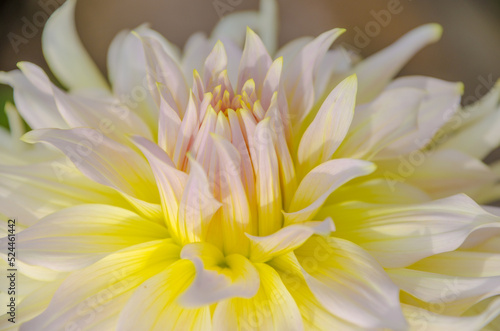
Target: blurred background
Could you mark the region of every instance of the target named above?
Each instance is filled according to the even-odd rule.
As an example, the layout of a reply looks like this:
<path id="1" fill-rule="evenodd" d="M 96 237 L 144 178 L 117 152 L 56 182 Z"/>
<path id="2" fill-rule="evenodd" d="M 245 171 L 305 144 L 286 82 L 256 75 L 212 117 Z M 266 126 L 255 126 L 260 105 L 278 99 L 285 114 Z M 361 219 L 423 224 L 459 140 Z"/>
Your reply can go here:
<path id="1" fill-rule="evenodd" d="M 500 0 L 443 0 L 439 1 L 427 0 L 354 0 L 348 1 L 314 0 L 305 1 L 293 0 L 278 0 L 280 7 L 280 45 L 295 38 L 306 35 L 314 36 L 334 27 L 343 27 L 349 30 L 338 42 L 365 57 L 387 46 L 408 31 L 424 23 L 437 22 L 444 27 L 444 35 L 440 42 L 421 51 L 402 71 L 402 75 L 421 74 L 452 81 L 462 81 L 466 84 L 465 103 L 470 103 L 486 93 L 500 76 Z M 82 41 L 101 69 L 105 71 L 107 49 L 113 37 L 123 28 L 133 28 L 145 22 L 150 22 L 152 27 L 182 48 L 190 34 L 199 31 L 210 32 L 222 15 L 234 11 L 258 8 L 258 0 L 79 0 L 76 10 L 76 22 Z M 15 70 L 17 61 L 29 61 L 47 68 L 42 55 L 40 40 L 42 30 L 48 16 L 62 0 L 2 0 L 0 4 L 0 71 Z M 0 86 L 0 110 L 6 100 L 12 98 L 12 92 L 6 86 Z M 0 118 L 0 124 L 7 125 L 3 114 Z"/>

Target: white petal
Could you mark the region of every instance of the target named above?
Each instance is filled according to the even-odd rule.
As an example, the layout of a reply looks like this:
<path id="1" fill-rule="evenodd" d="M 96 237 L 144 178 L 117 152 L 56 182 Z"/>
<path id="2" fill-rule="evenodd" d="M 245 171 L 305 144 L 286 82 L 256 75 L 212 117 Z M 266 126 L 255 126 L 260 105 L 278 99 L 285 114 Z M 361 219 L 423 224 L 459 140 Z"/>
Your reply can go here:
<path id="1" fill-rule="evenodd" d="M 455 118 L 448 123 L 448 128 L 452 131 L 468 126 L 470 124 L 474 124 L 483 119 L 497 110 L 500 104 L 500 80 L 497 81 L 491 90 L 484 96 L 478 100 L 472 95 L 464 98 L 463 102 L 468 104 L 469 98 L 473 98 L 475 102 L 472 104 L 461 108 Z M 485 86 L 479 85 L 476 90 L 476 94 L 480 92 L 478 90 Z"/>
<path id="2" fill-rule="evenodd" d="M 430 272 L 425 272 L 408 269 L 388 269 L 388 274 L 397 286 L 402 290 L 421 300 L 430 303 L 428 304 L 442 305 L 441 314 L 459 316 L 475 304 L 484 299 L 500 294 L 500 276 L 494 277 L 478 277 L 474 278 L 450 276 L 442 275 Z"/>
<path id="3" fill-rule="evenodd" d="M 135 34 L 128 31 L 122 31 L 113 39 L 108 52 L 107 64 L 109 73 L 109 77 L 114 95 L 126 106 L 144 119 L 151 129 L 156 131 L 158 112 L 158 108 L 156 104 L 146 78 L 147 74 L 146 70 L 147 66 L 144 52 L 141 41 Z M 148 28 L 140 27 L 134 31 L 140 34 Z"/>
<path id="4" fill-rule="evenodd" d="M 0 206 L 6 205 L 0 209 L 6 214 L 10 210 L 9 215 L 14 215 L 19 218 L 22 223 L 28 225 L 33 224 L 41 218 L 62 209 L 76 205 L 91 203 L 108 204 L 120 207 L 128 208 L 129 204 L 114 190 L 110 188 L 89 180 L 74 167 L 69 160 L 59 159 L 49 162 L 42 162 L 30 165 L 0 166 L 0 195 L 1 199 Z"/>
<path id="5" fill-rule="evenodd" d="M 436 254 L 455 250 L 463 243 L 469 234 L 475 230 L 485 227 L 499 227 L 500 223 L 497 217 L 486 212 L 471 199 L 464 195 L 459 195 L 422 204 L 396 205 L 385 205 L 365 204 L 358 202 L 341 204 L 330 208 L 326 214 L 335 215 L 336 235 L 351 240 L 370 252 L 384 267 L 391 268 L 404 267 L 412 264 L 423 258 Z"/>
<path id="6" fill-rule="evenodd" d="M 298 160 L 305 171 L 311 169 L 319 164 L 329 160 L 340 145 L 344 139 L 349 129 L 354 113 L 357 85 L 357 81 L 356 76 L 350 76 L 338 85 L 329 95 L 320 108 L 314 119 L 305 132 L 300 141 L 298 152 Z"/>
<path id="7" fill-rule="evenodd" d="M 411 31 L 390 46 L 360 62 L 358 65 L 353 68 L 352 72 L 358 74 L 359 85 L 358 96 L 357 103 L 363 103 L 370 101 L 377 96 L 415 53 L 428 44 L 433 43 L 440 39 L 442 32 L 441 26 L 434 24 L 426 24 Z"/>
<path id="8" fill-rule="evenodd" d="M 500 256 L 496 250 L 483 252 L 479 247 L 479 251 L 452 251 L 430 256 L 419 261 L 411 266 L 412 269 L 457 277 L 495 277 L 500 276 Z"/>
<path id="9" fill-rule="evenodd" d="M 302 180 L 294 196 L 288 213 L 284 213 L 285 217 L 285 225 L 307 221 L 311 220 L 332 192 L 347 182 L 355 178 L 369 174 L 375 170 L 375 164 L 366 161 L 350 159 L 336 159 L 324 163 L 311 170 Z"/>
<path id="10" fill-rule="evenodd" d="M 488 330 L 483 328 L 500 314 L 500 298 L 496 298 L 491 300 L 488 306 L 486 307 L 478 314 L 467 316 L 454 316 L 442 315 L 435 312 L 405 304 L 402 305 L 403 311 L 411 328 L 420 328 L 424 325 L 426 330 L 431 331 L 454 330 Z"/>
<path id="11" fill-rule="evenodd" d="M 7 84 L 14 88 L 14 98 L 18 111 L 31 128 L 35 129 L 48 128 L 68 128 L 68 126 L 60 114 L 54 101 L 52 96 L 45 92 L 51 88 L 48 86 L 36 86 L 24 75 L 19 70 L 15 70 L 8 73 L 0 72 L 0 82 Z M 33 64 L 21 63 L 26 68 L 35 67 Z"/>
<path id="12" fill-rule="evenodd" d="M 279 274 L 284 284 L 292 296 L 300 311 L 305 330 L 323 331 L 326 330 L 349 330 L 362 331 L 364 329 L 342 319 L 328 311 L 323 304 L 319 302 L 309 288 L 304 278 L 300 264 L 293 253 L 279 256 L 268 262 Z"/>
<path id="13" fill-rule="evenodd" d="M 350 131 L 336 156 L 384 159 L 395 158 L 437 143 L 433 139 L 438 131 L 454 114 L 459 104 L 462 87 L 462 83 L 451 83 L 432 78 L 422 77 L 404 77 L 395 81 L 378 97 L 371 103 L 357 106 Z"/>
<path id="14" fill-rule="evenodd" d="M 419 76 L 413 77 L 402 77 L 392 82 L 386 90 L 404 88 L 415 88 L 426 93 L 421 99 L 417 111 L 416 125 L 408 132 L 386 146 L 377 156 L 377 158 L 387 158 L 400 155 L 418 149 L 422 148 L 426 145 L 436 143 L 432 140 L 436 135 L 441 133 L 440 130 L 456 112 L 459 107 L 461 97 L 464 88 L 462 83 L 447 82 L 437 79 Z"/>
<path id="15" fill-rule="evenodd" d="M 69 130 L 49 129 L 34 130 L 28 133 L 22 138 L 30 143 L 43 142 L 53 145 L 65 153 L 80 171 L 93 180 L 99 183 L 116 189 L 128 195 L 142 199 L 149 202 L 157 202 L 158 198 L 155 188 L 155 181 L 147 162 L 133 150 L 108 138 L 98 131 L 84 128 L 78 128 Z"/>
<path id="16" fill-rule="evenodd" d="M 86 51 L 79 38 L 77 33 L 74 19 L 74 15 L 76 0 L 68 0 L 51 15 L 46 24 L 42 36 L 42 45 L 44 56 L 52 71 L 62 84 L 72 90 L 97 88 L 107 90 L 108 86 L 106 81 L 92 59 Z"/>
<path id="17" fill-rule="evenodd" d="M 153 241 L 125 249 L 113 254 L 109 255 L 91 266 L 70 275 L 57 290 L 48 307 L 42 314 L 21 326 L 21 330 L 63 330 L 67 328 L 80 328 L 92 330 L 101 330 L 114 328 L 119 315 L 135 289 L 142 283 L 163 270 L 172 263 L 178 259 L 180 248 L 167 241 Z"/>
<path id="18" fill-rule="evenodd" d="M 438 147 L 444 149 L 450 148 L 459 150 L 477 159 L 483 159 L 487 156 L 500 145 L 500 130 L 497 129 L 500 125 L 500 111 L 497 110 L 477 122 L 470 125 L 459 131 L 448 140 Z"/>
<path id="19" fill-rule="evenodd" d="M 405 178 L 405 182 L 421 189 L 428 193 L 432 198 L 437 199 L 442 198 L 461 193 L 465 193 L 469 195 L 473 195 L 499 179 L 500 177 L 492 172 L 486 164 L 457 150 L 443 149 L 442 150 L 432 151 L 428 154 L 423 153 L 418 155 L 415 159 L 422 155 L 426 159 L 421 162 L 412 164 L 407 158 L 392 162 L 398 165 L 393 169 L 409 171 L 410 175 Z M 401 160 L 405 160 L 404 166 Z M 449 164 L 453 164 L 452 168 Z"/>
<path id="20" fill-rule="evenodd" d="M 336 238 L 325 238 L 318 236 L 313 236 L 303 246 L 296 250 L 295 254 L 303 269 L 305 280 L 316 297 L 331 313 L 343 319 L 364 328 L 389 328 L 393 330 L 406 330 L 406 323 L 401 311 L 399 300 L 399 290 L 391 281 L 381 266 L 367 253 L 359 247 L 348 241 Z"/>
<path id="21" fill-rule="evenodd" d="M 69 95 L 54 87 L 53 94 L 57 106 L 62 116 L 70 127 L 86 127 L 95 128 L 115 140 L 126 144 L 130 141 L 126 138 L 130 135 L 139 135 L 152 140 L 152 133 L 141 117 L 130 111 L 128 108 L 121 105 L 116 100 L 111 100 Z"/>
<path id="22" fill-rule="evenodd" d="M 46 267 L 58 271 L 70 271 L 80 269 L 89 265 L 114 252 L 127 247 L 145 242 L 169 237 L 166 228 L 145 219 L 130 211 L 124 209 L 106 205 L 85 205 L 73 207 L 50 215 L 42 219 L 36 224 L 17 234 L 19 257 L 23 262 L 34 265 Z M 0 239 L 0 246 L 7 250 L 7 239 Z"/>

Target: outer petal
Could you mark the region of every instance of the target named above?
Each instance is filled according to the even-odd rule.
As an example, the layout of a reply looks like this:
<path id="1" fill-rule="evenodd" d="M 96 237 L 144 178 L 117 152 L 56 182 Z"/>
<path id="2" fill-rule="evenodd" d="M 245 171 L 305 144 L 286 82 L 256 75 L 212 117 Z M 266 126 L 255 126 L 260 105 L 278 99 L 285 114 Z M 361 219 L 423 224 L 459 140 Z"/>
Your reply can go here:
<path id="1" fill-rule="evenodd" d="M 147 68 L 145 56 L 140 39 L 135 35 L 129 31 L 122 31 L 113 39 L 108 52 L 107 64 L 109 75 L 109 79 L 112 85 L 113 92 L 122 103 L 145 119 L 150 128 L 155 132 L 157 127 L 156 122 L 158 114 L 158 108 L 154 100 L 146 79 L 147 75 L 146 68 Z M 141 26 L 134 31 L 140 35 L 150 30 L 147 27 Z"/>
<path id="2" fill-rule="evenodd" d="M 500 130 L 497 129 L 500 125 L 500 111 L 498 110 L 478 121 L 466 127 L 455 134 L 448 140 L 438 147 L 441 149 L 457 149 L 477 159 L 483 159 L 491 153 L 496 148 L 500 145 Z"/>
<path id="3" fill-rule="evenodd" d="M 50 215 L 44 218 L 34 225 L 19 233 L 17 241 L 20 260 L 31 265 L 41 266 L 60 271 L 71 271 L 85 267 L 97 261 L 103 257 L 118 250 L 141 243 L 168 237 L 166 228 L 145 219 L 130 211 L 120 208 L 104 205 L 85 205 L 72 207 Z M 7 250 L 7 238 L 1 238 L 0 246 Z"/>
<path id="4" fill-rule="evenodd" d="M 100 132 L 92 129 L 79 128 L 69 130 L 47 129 L 32 131 L 26 134 L 23 139 L 29 142 L 45 142 L 53 145 L 65 153 L 70 159 L 85 175 L 99 183 L 116 189 L 131 196 L 151 202 L 158 202 L 158 197 L 154 188 L 154 178 L 145 160 L 133 150 L 106 137 Z"/>
<path id="5" fill-rule="evenodd" d="M 42 45 L 45 58 L 55 76 L 66 86 L 71 90 L 99 88 L 100 89 L 109 89 L 107 83 L 97 67 L 84 48 L 78 36 L 74 20 L 74 13 L 76 0 L 67 1 L 51 15 L 45 26 L 42 36 Z"/>
<path id="6" fill-rule="evenodd" d="M 352 69 L 352 72 L 357 74 L 359 82 L 358 97 L 357 99 L 358 103 L 364 103 L 370 101 L 378 95 L 413 55 L 426 45 L 437 41 L 441 37 L 442 31 L 441 25 L 433 24 L 429 24 L 417 28 L 411 31 L 392 45 L 362 61 Z"/>
<path id="7" fill-rule="evenodd" d="M 464 195 L 458 195 L 449 198 L 438 200 L 423 204 L 407 205 L 385 205 L 364 204 L 359 202 L 342 204 L 325 209 L 321 215 L 335 215 L 336 219 L 337 235 L 355 242 L 367 250 L 385 267 L 404 267 L 416 262 L 421 259 L 436 254 L 454 250 L 460 246 L 472 231 L 485 227 L 500 227 L 498 217 L 488 213 L 480 207 L 471 199 Z"/>
<path id="8" fill-rule="evenodd" d="M 450 276 L 442 275 L 430 272 L 425 272 L 407 269 L 389 269 L 387 272 L 396 285 L 402 290 L 410 294 L 416 298 L 424 301 L 430 305 L 443 305 L 439 312 L 443 314 L 459 316 L 475 304 L 487 298 L 500 294 L 500 276 L 494 277 L 480 277 L 474 278 Z"/>
<path id="9" fill-rule="evenodd" d="M 67 328 L 80 328 L 90 330 L 100 330 L 114 328 L 119 315 L 135 289 L 145 281 L 163 270 L 169 265 L 178 259 L 180 248 L 166 241 L 155 241 L 131 247 L 110 255 L 81 271 L 71 274 L 63 283 L 56 292 L 48 308 L 39 316 L 21 326 L 21 331 L 34 330 L 59 330 Z"/>
<path id="10" fill-rule="evenodd" d="M 196 270 L 196 276 L 193 282 L 182 295 L 179 299 L 180 304 L 187 307 L 198 307 L 219 302 L 224 299 L 236 297 L 243 298 L 251 298 L 257 293 L 260 284 L 259 279 L 259 275 L 253 264 L 246 258 L 238 254 L 232 254 L 224 257 L 220 251 L 213 245 L 206 243 L 195 243 L 184 246 L 181 254 L 181 258 L 187 259 L 193 262 Z"/>
<path id="11" fill-rule="evenodd" d="M 405 330 L 406 323 L 401 311 L 399 300 L 399 290 L 390 280 L 385 272 L 371 256 L 359 247 L 348 241 L 336 238 L 326 238 L 315 236 L 294 252 L 303 269 L 305 279 L 309 287 L 318 300 L 333 314 L 363 328 L 389 328 L 395 330 Z"/>
<path id="12" fill-rule="evenodd" d="M 9 85 L 14 88 L 14 98 L 16 106 L 23 118 L 32 129 L 51 128 L 68 128 L 68 126 L 60 114 L 51 95 L 49 93 L 50 89 L 41 89 L 41 86 L 35 86 L 19 70 L 15 70 L 8 73 L 0 72 L 0 82 Z"/>
<path id="13" fill-rule="evenodd" d="M 480 313 L 468 316 L 455 316 L 441 315 L 435 312 L 409 305 L 403 304 L 403 311 L 411 328 L 418 329 L 424 328 L 428 331 L 455 330 L 491 330 L 489 329 L 483 329 L 487 324 L 497 317 L 500 312 L 500 298 L 490 300 L 487 306 L 482 309 Z"/>
<path id="14" fill-rule="evenodd" d="M 288 213 L 284 213 L 285 217 L 285 225 L 303 222 L 311 220 L 332 192 L 347 182 L 355 178 L 369 174 L 375 170 L 375 165 L 369 162 L 351 159 L 337 159 L 326 162 L 315 168 L 304 177 L 297 190 L 294 196 Z"/>
<path id="15" fill-rule="evenodd" d="M 210 311 L 208 306 L 193 309 L 180 306 L 177 301 L 178 296 L 187 288 L 194 278 L 195 271 L 193 266 L 189 261 L 179 260 L 168 267 L 163 271 L 145 281 L 141 286 L 137 288 L 121 312 L 116 328 L 120 330 L 129 330 L 133 331 L 138 330 L 174 330 L 178 331 L 191 330 L 212 330 Z"/>
<path id="16" fill-rule="evenodd" d="M 152 140 L 152 135 L 150 130 L 143 120 L 133 112 L 120 104 L 115 100 L 111 100 L 75 96 L 71 96 L 66 94 L 54 87 L 53 95 L 57 106 L 61 114 L 70 127 L 88 127 L 97 129 L 112 139 L 125 144 L 129 142 L 127 138 L 130 135 L 139 135 Z"/>
<path id="17" fill-rule="evenodd" d="M 492 183 L 496 182 L 500 177 L 496 174 L 485 164 L 479 160 L 472 157 L 457 150 L 444 149 L 440 150 L 422 151 L 414 154 L 410 157 L 402 157 L 398 159 L 385 162 L 377 162 L 380 172 L 388 181 L 394 174 L 394 182 L 403 182 L 419 188 L 429 194 L 432 198 L 437 199 L 461 193 L 465 193 L 469 195 L 473 196 L 483 190 Z M 388 185 L 392 188 L 393 182 Z"/>
<path id="18" fill-rule="evenodd" d="M 238 298 L 228 299 L 217 304 L 213 316 L 213 325 L 215 330 L 228 331 L 257 330 L 285 330 L 296 331 L 303 330 L 302 318 L 299 310 L 292 297 L 284 285 L 276 271 L 267 265 L 259 263 L 255 265 L 259 273 L 261 285 L 256 295 L 250 299 Z"/>
<path id="19" fill-rule="evenodd" d="M 379 97 L 369 104 L 363 105 L 356 109 L 351 130 L 346 138 L 344 143 L 339 149 L 337 156 L 385 159 L 395 158 L 437 143 L 433 139 L 438 131 L 455 113 L 458 108 L 463 87 L 462 83 L 451 83 L 432 78 L 422 77 L 405 77 L 394 81 Z"/>
<path id="20" fill-rule="evenodd" d="M 319 164 L 329 160 L 340 145 L 344 139 L 348 131 L 354 114 L 354 110 L 357 86 L 357 81 L 356 76 L 350 76 L 338 85 L 329 95 L 322 105 L 313 121 L 306 130 L 300 141 L 298 152 L 298 159 L 304 170 L 308 170 Z"/>
<path id="21" fill-rule="evenodd" d="M 61 283 L 61 280 L 58 280 L 50 282 L 44 282 L 42 286 L 31 293 L 20 301 L 16 308 L 16 324 L 14 324 L 8 320 L 11 316 L 7 314 L 2 315 L 0 318 L 0 328 L 3 330 L 17 330 L 15 325 L 20 325 L 30 320 L 43 312 L 49 304 L 52 297 Z M 18 284 L 25 284 L 26 287 L 26 282 L 21 283 L 21 279 L 18 279 Z"/>
<path id="22" fill-rule="evenodd" d="M 421 260 L 411 266 L 411 269 L 420 271 L 429 272 L 456 277 L 496 277 L 500 276 L 500 255 L 498 254 L 498 239 L 495 245 L 497 251 L 455 251 L 447 252 L 431 256 Z"/>
<path id="23" fill-rule="evenodd" d="M 93 203 L 108 204 L 125 208 L 129 208 L 129 204 L 113 189 L 89 180 L 68 160 L 58 159 L 51 162 L 42 162 L 30 165 L 0 166 L 0 211 L 16 216 L 25 225 L 33 224 L 46 215 L 68 207 L 86 203 Z M 50 193 L 50 199 L 46 195 Z"/>

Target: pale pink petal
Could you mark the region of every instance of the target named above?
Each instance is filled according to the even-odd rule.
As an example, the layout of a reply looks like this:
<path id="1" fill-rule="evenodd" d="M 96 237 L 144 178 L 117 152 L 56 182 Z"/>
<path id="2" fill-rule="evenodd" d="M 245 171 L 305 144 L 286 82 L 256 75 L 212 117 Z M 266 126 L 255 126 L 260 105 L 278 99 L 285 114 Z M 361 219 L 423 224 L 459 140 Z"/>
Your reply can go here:
<path id="1" fill-rule="evenodd" d="M 238 81 L 237 86 L 237 92 L 241 89 L 247 80 L 253 79 L 258 89 L 259 90 L 263 83 L 266 75 L 272 63 L 272 60 L 261 39 L 248 27 L 247 32 L 245 45 L 239 69 Z"/>
<path id="2" fill-rule="evenodd" d="M 205 240 L 209 224 L 213 216 L 221 206 L 221 203 L 216 200 L 210 190 L 210 184 L 203 168 L 195 160 L 191 158 L 189 163 L 190 171 L 182 196 L 180 203 L 177 221 L 183 242 L 197 242 Z"/>
<path id="3" fill-rule="evenodd" d="M 296 124 L 300 124 L 308 114 L 315 102 L 317 96 L 314 95 L 314 70 L 320 62 L 335 39 L 342 34 L 345 30 L 341 29 L 334 29 L 322 34 L 302 48 L 289 65 L 285 67 L 285 77 L 284 84 L 286 93 L 290 107 L 290 111 L 292 123 Z"/>

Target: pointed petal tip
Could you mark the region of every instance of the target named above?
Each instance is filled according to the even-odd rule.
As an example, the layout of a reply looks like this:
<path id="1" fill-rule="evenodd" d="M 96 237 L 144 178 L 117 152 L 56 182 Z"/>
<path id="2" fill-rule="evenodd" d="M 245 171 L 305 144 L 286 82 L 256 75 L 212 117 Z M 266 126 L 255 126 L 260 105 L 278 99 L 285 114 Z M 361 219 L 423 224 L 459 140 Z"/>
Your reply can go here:
<path id="1" fill-rule="evenodd" d="M 436 23 L 429 23 L 418 27 L 413 30 L 415 33 L 419 33 L 426 36 L 425 40 L 426 39 L 427 39 L 429 43 L 434 43 L 440 40 L 442 36 L 443 32 L 443 28 L 440 24 Z"/>

